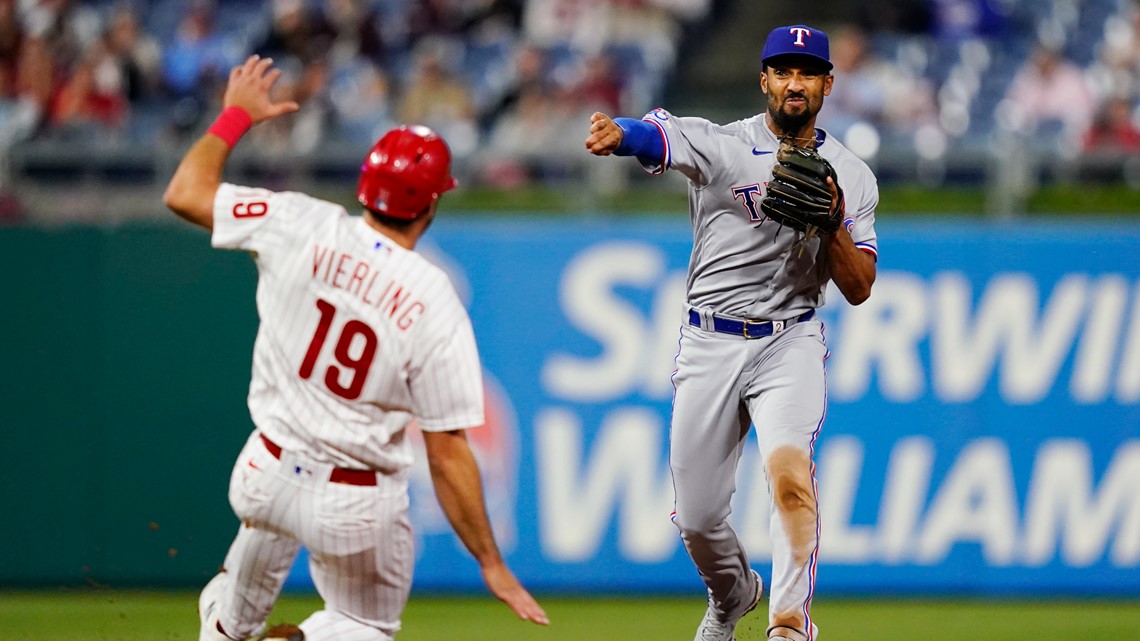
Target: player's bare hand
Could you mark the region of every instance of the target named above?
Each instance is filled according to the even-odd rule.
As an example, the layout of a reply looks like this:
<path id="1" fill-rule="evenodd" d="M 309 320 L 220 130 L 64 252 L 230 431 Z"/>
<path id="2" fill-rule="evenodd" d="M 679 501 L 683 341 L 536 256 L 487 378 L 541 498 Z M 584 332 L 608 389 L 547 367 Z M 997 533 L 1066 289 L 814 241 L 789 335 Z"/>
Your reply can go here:
<path id="1" fill-rule="evenodd" d="M 273 102 L 270 95 L 271 89 L 282 73 L 280 69 L 271 69 L 272 59 L 251 55 L 243 64 L 236 66 L 231 70 L 227 86 L 223 98 L 223 107 L 235 106 L 241 108 L 249 114 L 254 124 L 299 110 L 299 104 L 293 101 Z"/>
<path id="2" fill-rule="evenodd" d="M 596 111 L 591 117 L 590 132 L 585 142 L 585 146 L 590 153 L 599 156 L 609 156 L 620 146 L 624 136 L 623 130 L 606 114 Z"/>
<path id="3" fill-rule="evenodd" d="M 549 625 L 549 620 L 543 609 L 532 596 L 518 581 L 511 571 L 505 565 L 500 563 L 482 568 L 483 579 L 493 595 L 510 607 L 520 619 L 533 622 L 542 625 Z"/>

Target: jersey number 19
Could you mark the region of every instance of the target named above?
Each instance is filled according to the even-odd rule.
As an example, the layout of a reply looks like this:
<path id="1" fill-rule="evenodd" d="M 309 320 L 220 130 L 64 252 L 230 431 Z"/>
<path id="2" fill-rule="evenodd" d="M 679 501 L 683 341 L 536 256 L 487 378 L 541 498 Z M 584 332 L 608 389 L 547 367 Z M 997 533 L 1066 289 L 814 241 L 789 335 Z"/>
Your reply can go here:
<path id="1" fill-rule="evenodd" d="M 335 344 L 334 356 L 338 364 L 330 365 L 325 372 L 324 381 L 329 390 L 335 394 L 348 400 L 354 400 L 360 396 L 377 348 L 377 336 L 369 326 L 359 320 L 353 319 L 345 323 Z M 316 299 L 316 305 L 321 315 L 317 327 L 300 368 L 299 374 L 302 379 L 308 379 L 312 375 L 317 360 L 329 332 L 336 310 L 335 306 L 323 299 Z M 349 351 L 356 336 L 364 337 L 364 346 L 354 358 Z M 352 374 L 347 386 L 340 383 L 341 367 L 351 370 Z"/>

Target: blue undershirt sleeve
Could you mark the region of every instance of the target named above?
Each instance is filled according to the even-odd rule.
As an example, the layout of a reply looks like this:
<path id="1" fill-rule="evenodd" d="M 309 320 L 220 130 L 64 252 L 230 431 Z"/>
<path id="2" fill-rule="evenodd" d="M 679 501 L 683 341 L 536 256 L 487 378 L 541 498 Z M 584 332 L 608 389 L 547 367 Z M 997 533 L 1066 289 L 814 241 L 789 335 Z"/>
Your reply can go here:
<path id="1" fill-rule="evenodd" d="M 663 137 L 657 127 L 643 120 L 619 117 L 613 120 L 623 131 L 623 138 L 621 143 L 614 153 L 619 156 L 635 156 L 645 164 L 654 166 L 663 164 L 665 150 Z"/>

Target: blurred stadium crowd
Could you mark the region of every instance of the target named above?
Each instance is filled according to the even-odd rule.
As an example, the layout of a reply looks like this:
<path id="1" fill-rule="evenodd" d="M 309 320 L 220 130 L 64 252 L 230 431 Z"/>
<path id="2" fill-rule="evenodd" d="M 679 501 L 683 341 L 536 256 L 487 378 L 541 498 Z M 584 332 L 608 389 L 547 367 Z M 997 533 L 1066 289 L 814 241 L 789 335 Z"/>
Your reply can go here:
<path id="1" fill-rule="evenodd" d="M 582 133 L 563 124 L 595 109 L 626 113 L 645 111 L 674 61 L 681 25 L 707 14 L 708 0 L 649 2 L 574 3 L 561 0 L 252 0 L 144 2 L 55 0 L 0 0 L 0 130 L 7 145 L 46 140 L 81 144 L 150 141 L 172 145 L 199 134 L 215 114 L 228 70 L 251 53 L 272 57 L 284 71 L 278 93 L 304 105 L 301 114 L 253 131 L 261 145 L 279 152 L 308 155 L 329 141 L 372 140 L 396 122 L 418 122 L 440 130 L 461 160 L 478 153 L 484 179 L 506 184 L 558 168 L 537 166 L 571 152 L 580 153 Z"/>
<path id="2" fill-rule="evenodd" d="M 839 27 L 833 36 L 832 55 L 836 65 L 836 87 L 821 115 L 821 125 L 844 133 L 864 156 L 873 156 L 881 136 L 895 146 L 911 144 L 926 159 L 939 157 L 951 147 L 966 148 L 1006 144 L 1019 139 L 1032 150 L 1070 158 L 1086 154 L 1133 155 L 1140 152 L 1140 3 L 1135 0 L 928 0 L 928 21 L 909 25 L 910 33 L 896 30 L 869 31 L 854 25 Z M 888 3 L 871 3 L 871 11 L 889 15 Z M 875 25 L 870 17 L 862 22 Z"/>
<path id="3" fill-rule="evenodd" d="M 594 109 L 635 116 L 665 101 L 687 102 L 674 85 L 682 45 L 695 33 L 715 40 L 710 14 L 734 4 L 762 17 L 761 3 L 720 0 L 185 0 L 0 0 L 0 148 L 25 172 L 60 149 L 93 159 L 119 148 L 130 155 L 180 149 L 204 129 L 217 110 L 228 69 L 250 53 L 272 56 L 285 71 L 279 93 L 302 102 L 302 113 L 253 130 L 260 147 L 276 157 L 318 157 L 341 144 L 358 146 L 397 122 L 418 122 L 437 128 L 448 139 L 469 182 L 507 187 L 563 177 L 581 169 L 583 124 Z M 1140 154 L 1140 0 L 869 0 L 860 4 L 859 19 L 829 24 L 837 81 L 820 121 L 866 159 L 902 158 L 901 167 L 935 166 L 934 180 L 947 180 L 943 159 L 955 153 L 1000 154 L 1000 149 L 1031 149 L 1065 158 L 1105 156 L 1121 161 Z M 759 37 L 740 51 L 753 55 Z M 751 80 L 757 69 L 742 61 Z M 888 166 L 879 180 L 893 178 Z"/>

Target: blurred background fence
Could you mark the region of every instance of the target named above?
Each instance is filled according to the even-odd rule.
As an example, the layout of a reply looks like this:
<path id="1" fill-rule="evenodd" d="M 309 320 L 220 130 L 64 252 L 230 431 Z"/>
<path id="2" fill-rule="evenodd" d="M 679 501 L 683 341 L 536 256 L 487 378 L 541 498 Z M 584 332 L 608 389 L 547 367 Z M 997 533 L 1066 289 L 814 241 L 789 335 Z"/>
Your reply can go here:
<path id="1" fill-rule="evenodd" d="M 1056 223 L 1034 227 L 884 222 L 879 228 L 882 262 L 872 298 L 851 308 L 833 290 L 822 312 L 830 349 L 828 418 L 816 447 L 822 522 L 819 591 L 830 594 L 1140 595 L 1140 266 L 1140 229 L 1125 225 Z M 237 524 L 225 500 L 230 465 L 252 427 L 244 405 L 255 324 L 253 263 L 243 254 L 214 252 L 198 229 L 134 224 L 110 228 L 10 229 L 0 235 L 0 276 L 6 313 L 0 316 L 0 411 L 7 445 L 0 454 L 0 585 L 201 585 L 217 568 Z M 470 310 L 484 362 L 487 423 L 470 436 L 482 465 L 488 508 L 505 554 L 525 583 L 543 591 L 703 593 L 670 518 L 673 497 L 666 450 L 680 304 L 692 237 L 685 221 L 466 220 L 443 216 L 420 249 L 448 272 Z M 416 586 L 428 590 L 480 590 L 479 572 L 437 507 L 418 435 L 413 430 L 412 516 L 417 536 Z M 745 448 L 732 517 L 758 570 L 767 578 L 770 547 L 766 482 L 755 445 Z M 289 586 L 310 589 L 306 563 L 299 563 Z"/>

